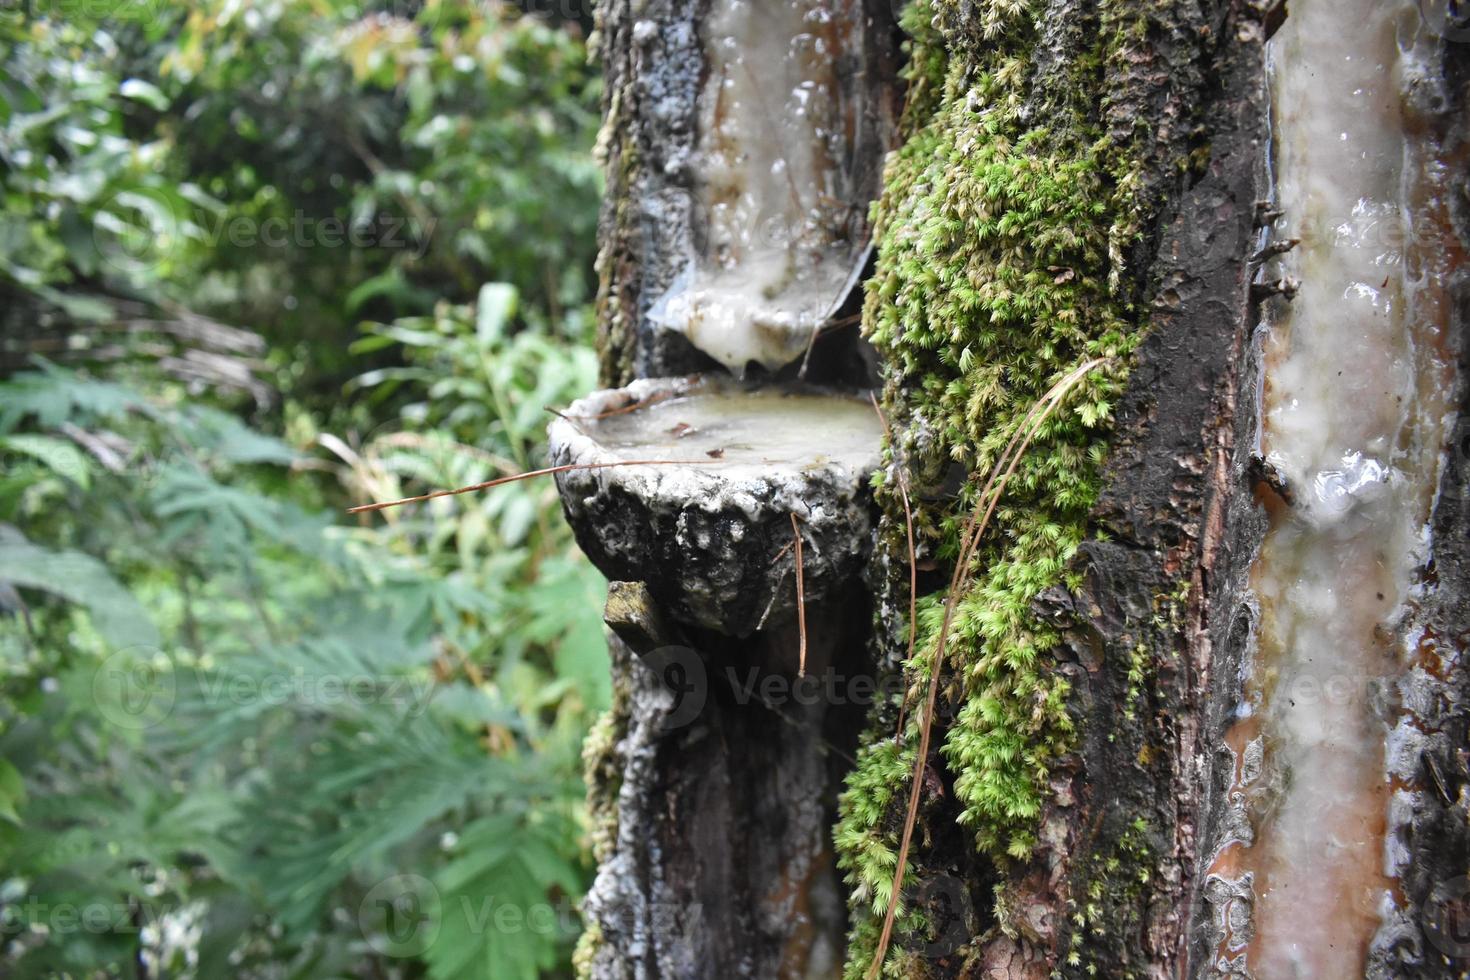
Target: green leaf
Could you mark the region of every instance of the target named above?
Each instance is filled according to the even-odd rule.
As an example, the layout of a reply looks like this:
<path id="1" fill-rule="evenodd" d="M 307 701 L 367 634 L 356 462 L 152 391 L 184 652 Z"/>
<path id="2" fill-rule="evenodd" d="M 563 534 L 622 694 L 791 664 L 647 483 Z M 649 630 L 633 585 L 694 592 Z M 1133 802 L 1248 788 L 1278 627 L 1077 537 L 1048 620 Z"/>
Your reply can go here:
<path id="1" fill-rule="evenodd" d="M 0 756 L 0 816 L 19 826 L 22 822 L 17 809 L 26 802 L 26 792 L 21 774 L 11 762 Z"/>
<path id="2" fill-rule="evenodd" d="M 122 387 L 81 377 L 69 371 L 44 362 L 41 371 L 23 373 L 0 385 L 0 431 L 8 431 L 26 416 L 34 416 L 41 427 L 56 428 L 68 420 L 115 417 L 131 409 L 148 410 L 145 402 L 136 394 Z"/>
<path id="3" fill-rule="evenodd" d="M 0 579 L 19 587 L 39 589 L 84 606 L 88 609 L 99 632 L 116 648 L 139 646 L 157 647 L 160 641 L 158 631 L 147 613 L 130 592 L 121 585 L 101 562 L 90 556 L 76 551 L 51 551 L 28 542 L 13 530 L 0 537 Z"/>
<path id="4" fill-rule="evenodd" d="M 457 855 L 433 880 L 443 899 L 441 928 L 425 954 L 433 980 L 533 980 L 555 965 L 559 948 L 575 936 L 567 898 L 558 906 L 547 894 L 557 888 L 567 897 L 582 891 L 581 872 L 565 853 L 569 842 L 576 840 L 576 828 L 563 819 L 533 820 L 501 812 L 467 826 L 456 847 Z"/>
<path id="5" fill-rule="evenodd" d="M 381 297 L 388 299 L 398 308 L 405 308 L 422 299 L 426 294 L 409 283 L 397 267 L 393 267 L 386 271 L 363 281 L 348 294 L 344 302 L 345 313 L 354 314 L 371 300 Z"/>
<path id="6" fill-rule="evenodd" d="M 7 450 L 29 456 L 38 460 L 58 475 L 75 483 L 85 490 L 90 487 L 91 469 L 90 459 L 74 444 L 60 438 L 31 434 L 18 434 L 0 438 L 0 449 Z"/>
<path id="7" fill-rule="evenodd" d="M 70 317 L 78 321 L 91 322 L 101 322 L 113 319 L 116 312 L 112 305 L 102 298 L 73 292 L 65 292 L 43 285 L 34 289 L 37 295 L 57 306 Z"/>
<path id="8" fill-rule="evenodd" d="M 515 287 L 506 283 L 493 282 L 482 285 L 479 291 L 476 307 L 476 332 L 482 346 L 489 347 L 501 338 L 507 323 L 514 314 L 517 304 L 517 293 Z"/>
<path id="9" fill-rule="evenodd" d="M 182 422 L 187 424 L 191 440 L 199 447 L 210 449 L 223 459 L 236 463 L 272 463 L 288 465 L 297 460 L 297 453 L 282 440 L 256 432 L 231 415 L 214 409 L 196 406 L 187 412 Z"/>
<path id="10" fill-rule="evenodd" d="M 129 78 L 121 83 L 118 90 L 120 95 L 142 102 L 159 112 L 167 110 L 170 103 L 168 97 L 155 85 L 139 78 Z"/>

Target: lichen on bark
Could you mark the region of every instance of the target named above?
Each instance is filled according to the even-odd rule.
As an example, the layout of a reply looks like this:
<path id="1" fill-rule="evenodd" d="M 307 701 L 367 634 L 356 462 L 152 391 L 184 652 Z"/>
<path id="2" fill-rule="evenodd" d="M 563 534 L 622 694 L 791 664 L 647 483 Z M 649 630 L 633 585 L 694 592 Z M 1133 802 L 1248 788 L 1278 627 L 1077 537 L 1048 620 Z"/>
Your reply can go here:
<path id="1" fill-rule="evenodd" d="M 932 841 L 947 821 L 962 826 L 983 870 L 959 871 L 970 885 L 1032 854 L 1052 765 L 1077 742 L 1068 682 L 1052 660 L 1060 635 L 1035 609 L 1038 596 L 1057 585 L 1076 592 L 1082 582 L 1073 557 L 1090 532 L 1112 413 L 1148 318 L 1138 311 L 1145 276 L 1133 264 L 1161 192 L 1161 177 L 1188 164 L 1185 140 L 1149 129 L 1134 103 L 1148 98 L 1147 84 L 1117 84 L 1119 67 L 1148 61 L 1139 49 L 1150 32 L 1170 29 L 1169 7 L 1124 2 L 1050 3 L 1033 0 L 917 0 L 902 16 L 912 44 L 903 146 L 889 162 L 884 193 L 874 210 L 877 268 L 868 286 L 863 328 L 883 357 L 884 405 L 894 433 L 878 496 L 886 514 L 879 561 L 889 579 L 879 636 L 897 646 L 895 580 L 907 591 L 903 509 L 896 489 L 903 469 L 911 489 L 921 560 L 951 562 L 982 482 L 1035 403 L 1063 376 L 1091 358 L 1106 358 L 1041 428 L 1013 477 L 974 560 L 973 585 L 959 599 L 942 670 L 932 791 L 925 792 L 906 885 L 955 872 L 954 855 Z M 835 841 L 853 898 L 848 976 L 866 976 L 891 888 L 908 784 L 945 596 L 940 590 L 922 597 L 902 734 L 894 735 L 894 705 L 877 712 L 846 793 Z M 920 910 L 907 910 L 884 968 L 891 976 L 925 973 L 908 948 L 932 942 Z M 1009 934 L 1028 929 L 1001 893 L 981 919 Z"/>

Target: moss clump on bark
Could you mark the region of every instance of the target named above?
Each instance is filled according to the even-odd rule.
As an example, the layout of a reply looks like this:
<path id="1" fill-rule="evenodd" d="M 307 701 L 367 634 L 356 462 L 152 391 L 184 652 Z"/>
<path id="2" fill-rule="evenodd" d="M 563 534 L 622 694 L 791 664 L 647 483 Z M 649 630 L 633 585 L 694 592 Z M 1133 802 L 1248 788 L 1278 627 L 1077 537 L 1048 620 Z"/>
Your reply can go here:
<path id="1" fill-rule="evenodd" d="M 1123 932 L 1133 923 L 1121 921 L 1138 915 L 1138 902 L 1149 885 L 1152 852 L 1148 840 L 1149 827 L 1145 820 L 1137 817 L 1115 836 L 1111 852 L 1105 855 L 1093 855 L 1085 867 L 1086 884 L 1072 904 L 1070 915 L 1073 928 L 1065 963 L 1091 977 L 1099 973 L 1096 965 L 1085 960 L 1085 940 L 1089 933 L 1100 936 L 1110 929 Z M 1139 975 L 1129 972 L 1117 978 L 1123 980 Z"/>
<path id="2" fill-rule="evenodd" d="M 582 753 L 584 781 L 588 789 L 587 801 L 590 821 L 590 842 L 595 862 L 601 864 L 612 852 L 618 831 L 617 798 L 621 774 L 621 758 L 617 745 L 626 733 L 626 707 L 621 703 L 618 708 L 605 711 L 592 726 L 583 744 Z"/>
<path id="3" fill-rule="evenodd" d="M 914 526 L 925 553 L 953 561 L 963 520 L 974 508 L 980 485 L 1031 408 L 1055 382 L 1089 358 L 1109 357 L 1043 426 L 1014 474 L 975 559 L 974 583 L 959 601 L 948 646 L 935 737 L 952 782 L 957 819 L 982 857 L 1001 868 L 1032 853 L 1051 767 L 1076 741 L 1066 682 L 1052 658 L 1059 634 L 1035 615 L 1032 602 L 1048 587 L 1080 585 L 1071 559 L 1089 531 L 1088 514 L 1097 498 L 1112 409 L 1141 333 L 1122 268 L 1141 226 L 1139 139 L 1108 129 L 1103 64 L 1125 55 L 1142 26 L 1120 22 L 1106 2 L 1070 23 L 1050 23 L 1040 0 L 919 0 L 903 14 L 912 45 L 905 141 L 889 162 L 884 195 L 875 207 L 876 271 L 869 284 L 863 327 L 884 358 L 886 411 L 893 424 L 891 467 L 878 493 L 886 514 L 888 562 L 904 567 L 903 514 L 893 474 L 904 468 L 915 494 Z M 895 739 L 891 714 L 876 723 L 844 795 L 836 839 L 855 914 L 848 975 L 865 975 L 891 885 L 911 763 L 945 596 L 941 592 L 923 599 L 903 733 Z M 886 970 L 906 974 L 905 930 L 902 916 Z M 956 497 L 932 499 L 955 466 L 970 474 Z M 927 868 L 921 829 L 911 861 L 917 879 Z M 1005 902 L 995 910 L 1005 930 Z"/>
<path id="4" fill-rule="evenodd" d="M 620 744 L 627 734 L 631 699 L 627 677 L 614 670 L 612 705 L 594 723 L 582 745 L 583 778 L 586 786 L 590 842 L 594 860 L 600 866 L 613 855 L 618 833 L 618 800 L 624 763 Z M 602 940 L 600 925 L 595 919 L 589 919 L 578 940 L 573 959 L 575 975 L 584 978 L 592 976 L 594 958 Z"/>

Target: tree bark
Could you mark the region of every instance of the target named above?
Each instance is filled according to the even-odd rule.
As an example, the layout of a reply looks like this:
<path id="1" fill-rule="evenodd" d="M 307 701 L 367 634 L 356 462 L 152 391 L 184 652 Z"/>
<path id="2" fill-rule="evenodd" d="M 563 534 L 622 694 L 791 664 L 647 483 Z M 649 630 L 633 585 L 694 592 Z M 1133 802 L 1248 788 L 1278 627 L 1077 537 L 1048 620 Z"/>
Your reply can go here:
<path id="1" fill-rule="evenodd" d="M 1239 976 L 1214 953 L 1241 897 L 1210 868 L 1239 813 L 1228 801 L 1238 760 L 1227 744 L 1254 642 L 1249 573 L 1267 529 L 1271 473 L 1254 453 L 1263 365 L 1255 333 L 1271 291 L 1259 272 L 1270 187 L 1266 41 L 1285 15 L 1284 5 L 1233 0 L 1047 0 L 1028 6 L 1028 41 L 1014 67 L 1026 80 L 1007 114 L 1058 158 L 1092 159 L 1064 133 L 1072 118 L 1119 154 L 1101 192 L 1133 234 L 1100 233 L 1117 250 L 1064 266 L 1047 263 L 1040 245 L 1005 259 L 1063 287 L 1092 276 L 1130 346 L 1082 539 L 1068 571 L 1031 600 L 1028 616 L 1058 637 L 1035 668 L 1043 682 L 1064 681 L 1066 736 L 1045 760 L 1040 807 L 1015 854 L 976 839 L 961 789 L 967 764 L 938 748 L 978 689 L 946 665 L 903 908 L 887 965 L 890 974 L 920 977 Z M 780 710 L 739 696 L 726 668 L 748 662 L 788 680 L 796 627 L 788 620 L 743 641 L 610 603 L 616 705 L 587 751 L 600 869 L 579 964 L 590 977 L 825 976 L 866 973 L 882 909 L 850 864 L 840 884 L 830 844 L 841 781 L 922 710 L 914 673 L 905 674 L 910 571 L 897 485 L 914 488 L 922 594 L 942 591 L 955 553 L 943 543 L 957 511 L 956 485 L 982 482 L 995 452 L 936 430 L 923 373 L 947 371 L 944 360 L 902 362 L 881 328 L 885 275 L 897 275 L 903 201 L 932 190 L 900 183 L 903 163 L 890 163 L 864 329 L 877 340 L 895 451 L 876 505 L 882 515 L 866 577 L 812 612 L 819 665 L 872 674 L 879 694 L 870 710 L 833 702 Z M 703 59 L 700 23 L 714 1 L 604 0 L 598 30 L 606 74 L 599 346 L 605 383 L 720 369 L 682 338 L 653 326 L 648 313 L 696 247 L 690 178 Z M 1412 620 L 1432 637 L 1424 669 L 1405 682 L 1398 708 L 1424 736 L 1388 833 L 1410 855 L 1392 916 L 1368 955 L 1368 976 L 1465 976 L 1470 946 L 1453 934 L 1469 898 L 1470 679 L 1459 657 L 1470 636 L 1470 421 L 1467 417 L 1470 287 L 1461 269 L 1446 337 L 1457 358 L 1456 417 L 1433 504 L 1430 585 Z M 897 28 L 890 4 L 868 3 L 865 60 L 892 146 L 932 133 L 942 105 L 982 104 L 993 73 L 992 3 L 935 0 L 931 30 L 908 45 L 913 56 L 948 59 L 947 79 L 915 62 L 899 126 Z M 1436 66 L 1446 159 L 1464 175 L 1468 45 L 1443 41 Z M 665 724 L 683 705 L 667 675 L 670 647 L 690 651 L 710 693 L 696 724 Z M 892 848 L 903 825 L 914 739 L 897 739 L 911 754 L 868 832 Z M 857 359 L 831 354 L 831 381 L 865 384 Z M 1470 244 L 1470 205 L 1461 194 L 1452 209 L 1457 240 Z M 1081 344 L 1057 357 L 1077 364 L 1089 355 Z M 956 250 L 981 233 L 961 224 Z"/>

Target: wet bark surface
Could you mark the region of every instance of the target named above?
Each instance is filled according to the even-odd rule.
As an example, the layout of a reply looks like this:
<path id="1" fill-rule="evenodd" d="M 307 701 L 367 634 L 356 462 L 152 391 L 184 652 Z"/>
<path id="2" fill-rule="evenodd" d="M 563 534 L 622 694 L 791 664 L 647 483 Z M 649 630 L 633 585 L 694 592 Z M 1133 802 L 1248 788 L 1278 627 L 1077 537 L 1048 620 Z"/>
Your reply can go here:
<path id="1" fill-rule="evenodd" d="M 604 129 L 600 147 L 608 184 L 600 224 L 599 281 L 599 344 L 603 384 L 613 387 L 637 378 L 671 376 L 719 368 L 712 359 L 694 348 L 683 334 L 661 329 L 649 321 L 649 311 L 701 250 L 701 224 L 711 202 L 703 200 L 696 171 L 698 100 L 707 72 L 701 48 L 700 26 L 713 0 L 607 0 L 599 6 L 599 44 L 605 76 Z M 851 55 L 860 67 L 852 73 L 851 84 L 869 86 L 864 142 L 854 153 L 877 160 L 889 148 L 902 94 L 897 78 L 900 36 L 892 23 L 896 6 L 887 0 L 857 0 L 865 15 L 863 50 Z M 853 360 L 858 332 L 847 329 L 835 337 L 830 361 Z M 863 238 L 867 202 L 855 202 L 855 237 Z M 818 372 L 813 380 L 839 382 Z M 876 188 L 878 167 L 870 174 Z"/>
<path id="2" fill-rule="evenodd" d="M 1191 956 L 1192 910 L 1201 900 L 1201 828 L 1213 810 L 1212 748 L 1230 710 L 1221 677 L 1234 679 L 1243 653 L 1229 641 L 1229 612 L 1264 524 L 1251 506 L 1247 465 L 1240 452 L 1251 378 L 1245 354 L 1253 317 L 1249 286 L 1257 201 L 1262 197 L 1258 162 L 1268 135 L 1262 62 L 1265 33 L 1255 10 L 1218 3 L 1189 9 L 1143 60 L 1116 68 L 1112 81 L 1129 94 L 1115 105 L 1118 119 L 1140 112 L 1161 122 L 1154 161 L 1166 160 L 1181 143 L 1208 146 L 1209 162 L 1184 182 L 1153 174 L 1162 212 L 1133 260 L 1150 327 L 1117 414 L 1115 443 L 1104 472 L 1105 491 L 1093 515 L 1100 533 L 1082 546 L 1085 586 L 1074 595 L 1057 588 L 1041 597 L 1042 613 L 1064 627 L 1063 670 L 1071 681 L 1081 746 L 1054 771 L 1037 857 L 1008 876 L 1030 934 L 980 939 L 981 976 L 1032 977 L 1066 974 L 1188 976 L 1199 963 Z M 1127 675 L 1141 653 L 1148 678 L 1140 688 Z M 1085 930 L 1071 921 L 1074 908 L 1094 906 Z"/>
<path id="3" fill-rule="evenodd" d="M 1420 661 L 1401 677 L 1394 695 L 1401 732 L 1410 733 L 1397 752 L 1390 752 L 1389 767 L 1397 792 L 1389 813 L 1390 847 L 1401 847 L 1408 853 L 1407 870 L 1399 882 L 1403 914 L 1383 926 L 1370 949 L 1368 975 L 1374 978 L 1407 977 L 1435 979 L 1470 976 L 1470 768 L 1470 672 L 1464 658 L 1470 647 L 1470 269 L 1460 268 L 1451 286 L 1452 305 L 1447 340 L 1457 360 L 1457 416 L 1451 428 L 1431 518 L 1431 559 L 1425 573 L 1425 599 L 1403 628 L 1421 632 Z M 1425 98 L 1431 100 L 1442 157 L 1458 168 L 1459 193 L 1449 208 L 1454 235 L 1463 253 L 1470 244 L 1470 198 L 1464 193 L 1470 175 L 1470 32 L 1462 29 L 1442 44 L 1442 75 Z"/>
<path id="4" fill-rule="evenodd" d="M 601 934 L 589 971 L 599 978 L 828 976 L 839 970 L 846 927 L 845 910 L 829 841 L 840 780 L 852 758 L 865 705 L 861 699 L 833 698 L 831 678 L 863 673 L 866 624 L 846 612 L 867 602 L 860 589 L 808 610 L 811 633 L 807 682 L 796 679 L 798 634 L 791 620 L 742 641 L 666 623 L 652 630 L 631 624 L 625 612 L 609 611 L 613 669 L 624 688 L 624 732 L 606 763 L 617 775 L 615 843 L 586 899 L 585 912 Z"/>

